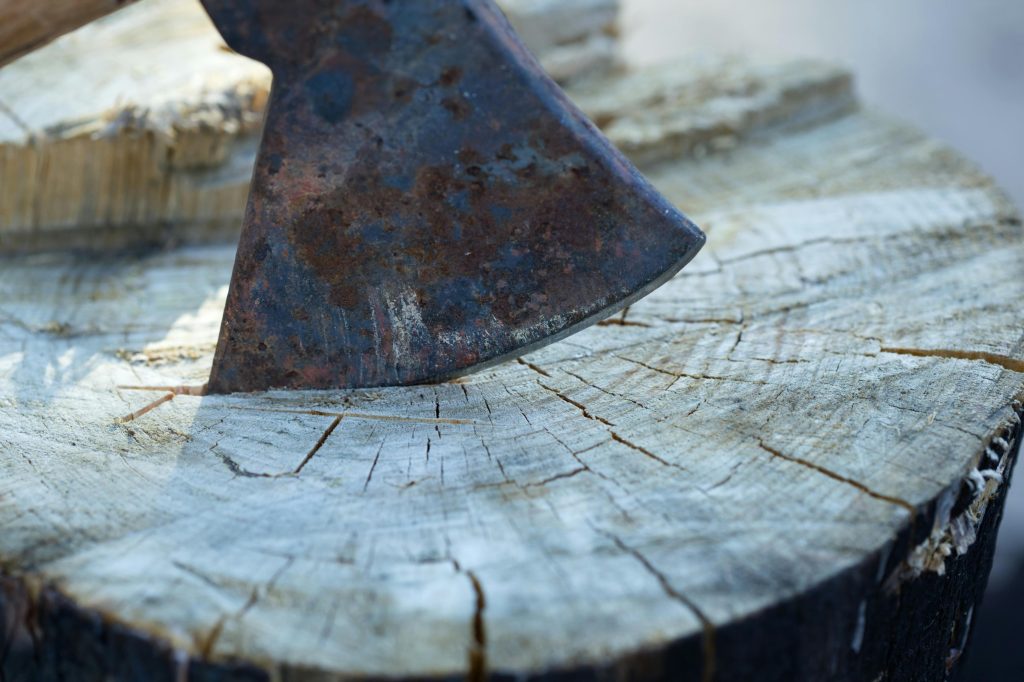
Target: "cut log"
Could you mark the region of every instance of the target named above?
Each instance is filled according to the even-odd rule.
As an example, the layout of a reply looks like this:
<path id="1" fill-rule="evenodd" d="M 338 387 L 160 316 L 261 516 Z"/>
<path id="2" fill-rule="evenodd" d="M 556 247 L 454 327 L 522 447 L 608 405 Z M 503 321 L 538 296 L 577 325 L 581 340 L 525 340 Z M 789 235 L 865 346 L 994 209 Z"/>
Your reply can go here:
<path id="1" fill-rule="evenodd" d="M 75 248 L 104 252 L 143 245 L 225 239 L 238 233 L 263 113 L 270 85 L 270 73 L 263 65 L 230 52 L 196 0 L 147 0 L 63 38 L 0 71 L 0 244 L 0 253 Z M 503 0 L 502 6 L 549 73 L 562 82 L 577 81 L 609 70 L 616 64 L 614 37 L 618 0 Z"/>
<path id="2" fill-rule="evenodd" d="M 195 389 L 209 372 L 234 247 L 214 244 L 99 260 L 54 253 L 5 261 L 0 276 L 0 666 L 7 679 L 325 680 L 363 678 L 774 680 L 941 680 L 957 671 L 984 586 L 1009 475 L 1019 447 L 1024 354 L 1020 324 L 1024 236 L 1018 214 L 992 182 L 954 152 L 855 104 L 848 76 L 808 62 L 770 67 L 729 60 L 687 64 L 576 89 L 576 97 L 643 162 L 643 170 L 709 232 L 709 246 L 681 275 L 618 317 L 515 362 L 452 383 L 408 388 L 202 397 Z"/>

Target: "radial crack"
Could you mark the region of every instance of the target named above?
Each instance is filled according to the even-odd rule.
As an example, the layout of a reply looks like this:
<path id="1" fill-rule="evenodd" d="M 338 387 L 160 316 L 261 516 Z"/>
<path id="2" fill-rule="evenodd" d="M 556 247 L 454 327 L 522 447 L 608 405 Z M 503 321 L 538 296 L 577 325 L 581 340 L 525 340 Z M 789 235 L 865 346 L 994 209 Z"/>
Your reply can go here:
<path id="1" fill-rule="evenodd" d="M 248 478 L 265 478 L 274 479 L 295 476 L 299 474 L 308 463 L 319 451 L 341 422 L 343 417 L 338 416 L 331 423 L 295 469 L 277 473 L 251 471 L 242 466 L 228 454 L 221 452 L 218 448 L 220 441 L 213 443 L 207 451 L 218 457 L 233 475 Z"/>
<path id="2" fill-rule="evenodd" d="M 120 424 L 124 424 L 135 420 L 154 410 L 160 406 L 174 399 L 176 394 L 172 392 L 167 394 L 143 407 L 127 415 L 115 419 L 115 423 Z"/>
<path id="3" fill-rule="evenodd" d="M 603 393 L 612 397 L 629 402 L 643 409 L 648 409 L 646 406 L 636 400 L 620 394 L 611 391 L 589 381 L 580 375 L 565 369 L 561 369 L 561 371 L 576 379 L 582 383 Z"/>
<path id="4" fill-rule="evenodd" d="M 715 627 L 709 617 L 688 597 L 674 588 L 668 578 L 660 571 L 638 550 L 628 545 L 619 537 L 609 532 L 598 529 L 600 533 L 612 540 L 620 550 L 633 556 L 650 574 L 656 578 L 664 592 L 670 597 L 685 606 L 701 624 L 702 630 L 703 665 L 701 678 L 703 682 L 711 682 L 714 678 L 716 664 L 715 641 Z"/>
<path id="5" fill-rule="evenodd" d="M 342 420 L 342 416 L 337 416 L 334 419 L 297 467 L 294 471 L 295 474 L 299 474 L 309 461 L 314 457 L 334 431 L 338 427 Z"/>
<path id="6" fill-rule="evenodd" d="M 203 659 L 210 658 L 227 622 L 231 620 L 240 621 L 258 602 L 264 595 L 270 592 L 283 574 L 294 563 L 294 557 L 289 556 L 281 567 L 276 571 L 262 588 L 258 586 L 254 587 L 246 601 L 238 611 L 230 614 L 222 614 L 213 625 L 205 636 L 197 638 L 197 647 Z"/>
<path id="7" fill-rule="evenodd" d="M 577 408 L 582 413 L 585 418 L 597 421 L 608 426 L 615 426 L 609 421 L 599 416 L 590 413 L 586 406 L 572 399 L 555 389 L 546 385 L 538 380 L 538 385 L 556 396 L 563 401 Z"/>
<path id="8" fill-rule="evenodd" d="M 381 442 L 379 447 L 376 453 L 370 469 L 364 483 L 363 492 L 366 491 L 372 479 L 373 474 L 377 465 L 382 450 L 386 441 L 386 436 Z"/>
<path id="9" fill-rule="evenodd" d="M 685 472 L 689 472 L 685 467 L 669 462 L 651 451 L 628 440 L 613 431 L 609 431 L 613 440 L 643 454 L 665 466 L 675 468 Z"/>
<path id="10" fill-rule="evenodd" d="M 459 562 L 451 556 L 449 551 L 448 558 L 454 568 L 455 572 L 466 576 L 469 580 L 475 596 L 474 605 L 474 611 L 471 623 L 472 638 L 468 651 L 468 668 L 466 676 L 467 682 L 484 682 L 487 678 L 487 661 L 486 650 L 487 638 L 484 614 L 486 607 L 486 600 L 480 580 L 472 570 L 464 570 Z M 448 541 L 446 537 L 446 546 Z"/>
<path id="11" fill-rule="evenodd" d="M 484 617 L 484 611 L 486 607 L 486 601 L 481 582 L 473 571 L 466 571 L 466 575 L 470 579 L 475 595 L 475 600 L 473 622 L 473 645 L 470 649 L 469 656 L 469 669 L 467 677 L 470 682 L 483 682 L 487 677 L 487 666 L 486 647 L 487 641 Z"/>
<path id="12" fill-rule="evenodd" d="M 551 378 L 551 374 L 546 371 L 542 368 L 532 363 L 528 362 L 522 358 L 516 358 L 517 363 L 528 368 L 533 371 L 545 377 Z"/>

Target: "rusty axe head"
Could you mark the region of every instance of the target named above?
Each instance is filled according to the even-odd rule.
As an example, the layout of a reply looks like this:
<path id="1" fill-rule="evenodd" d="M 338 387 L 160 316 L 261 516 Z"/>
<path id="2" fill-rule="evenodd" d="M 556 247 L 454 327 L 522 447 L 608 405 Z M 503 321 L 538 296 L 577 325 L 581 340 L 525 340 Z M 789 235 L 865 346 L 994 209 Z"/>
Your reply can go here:
<path id="1" fill-rule="evenodd" d="M 685 265 L 705 242 L 703 234 L 655 191 L 546 76 L 490 0 L 202 0 L 230 47 L 271 67 L 274 81 L 208 391 L 216 393 L 245 392 L 272 388 L 319 389 L 418 383 L 444 379 L 521 354 L 575 332 L 648 293 Z"/>

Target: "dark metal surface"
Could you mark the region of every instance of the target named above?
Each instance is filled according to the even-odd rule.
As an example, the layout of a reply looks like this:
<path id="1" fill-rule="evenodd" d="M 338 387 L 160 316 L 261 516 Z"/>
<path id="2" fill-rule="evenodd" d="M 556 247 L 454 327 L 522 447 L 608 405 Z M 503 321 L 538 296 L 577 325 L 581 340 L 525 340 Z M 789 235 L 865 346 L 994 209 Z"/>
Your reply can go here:
<path id="1" fill-rule="evenodd" d="M 491 0 L 342 1 L 330 0 L 202 0 L 230 47 L 271 66 L 274 83 L 209 388 L 214 394 L 278 388 L 334 388 L 418 383 L 443 379 L 517 355 L 572 333 L 648 293 L 688 262 L 704 243 L 704 235 L 661 197 L 569 101 L 529 55 Z"/>

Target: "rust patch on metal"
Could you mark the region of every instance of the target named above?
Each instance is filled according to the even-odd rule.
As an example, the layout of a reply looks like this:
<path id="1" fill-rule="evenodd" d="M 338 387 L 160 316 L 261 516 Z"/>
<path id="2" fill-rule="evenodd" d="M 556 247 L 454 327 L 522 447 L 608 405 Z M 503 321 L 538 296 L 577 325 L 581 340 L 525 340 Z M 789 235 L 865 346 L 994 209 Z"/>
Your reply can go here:
<path id="1" fill-rule="evenodd" d="M 662 198 L 543 73 L 490 0 L 349 1 L 203 0 L 231 48 L 268 64 L 274 72 L 274 85 L 209 388 L 214 394 L 277 388 L 340 388 L 434 382 L 520 354 L 591 324 L 649 292 L 689 261 L 704 242 L 703 234 Z"/>

